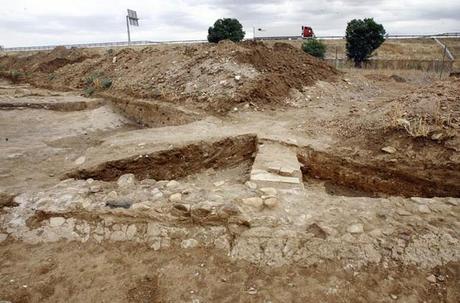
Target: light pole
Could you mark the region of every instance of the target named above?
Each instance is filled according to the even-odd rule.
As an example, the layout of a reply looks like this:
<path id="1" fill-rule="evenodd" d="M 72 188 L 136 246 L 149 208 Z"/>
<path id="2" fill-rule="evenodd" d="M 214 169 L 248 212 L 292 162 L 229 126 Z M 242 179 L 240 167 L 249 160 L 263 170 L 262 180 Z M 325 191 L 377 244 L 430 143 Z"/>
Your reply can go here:
<path id="1" fill-rule="evenodd" d="M 133 10 L 127 9 L 126 23 L 127 27 L 128 41 L 128 45 L 132 44 L 131 43 L 130 30 L 130 25 L 135 26 L 139 26 L 138 20 L 139 20 L 137 16 L 137 12 Z"/>
<path id="2" fill-rule="evenodd" d="M 256 31 L 255 26 L 253 26 L 253 40 L 256 41 Z M 261 31 L 259 32 L 265 31 L 264 29 L 260 28 L 258 28 L 257 31 Z"/>

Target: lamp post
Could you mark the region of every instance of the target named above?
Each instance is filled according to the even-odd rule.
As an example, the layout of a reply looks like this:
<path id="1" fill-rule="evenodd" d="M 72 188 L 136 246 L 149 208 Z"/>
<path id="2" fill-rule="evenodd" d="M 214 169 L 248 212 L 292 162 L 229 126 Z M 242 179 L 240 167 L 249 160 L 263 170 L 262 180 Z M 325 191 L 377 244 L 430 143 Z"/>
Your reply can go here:
<path id="1" fill-rule="evenodd" d="M 139 26 L 138 20 L 140 19 L 137 16 L 137 12 L 133 10 L 129 9 L 127 9 L 126 23 L 127 27 L 128 41 L 128 45 L 132 44 L 131 43 L 130 29 L 130 25 L 135 26 Z"/>
<path id="2" fill-rule="evenodd" d="M 256 41 L 256 30 L 255 26 L 253 26 L 253 40 Z M 261 31 L 259 32 L 265 31 L 264 29 L 260 28 L 258 28 L 257 31 Z"/>

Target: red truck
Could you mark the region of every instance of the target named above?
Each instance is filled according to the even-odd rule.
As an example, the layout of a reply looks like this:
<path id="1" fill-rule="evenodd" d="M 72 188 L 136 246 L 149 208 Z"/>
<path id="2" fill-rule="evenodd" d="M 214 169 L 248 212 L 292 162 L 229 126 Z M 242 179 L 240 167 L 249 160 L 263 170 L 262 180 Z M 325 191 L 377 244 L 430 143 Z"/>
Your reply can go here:
<path id="1" fill-rule="evenodd" d="M 302 38 L 310 38 L 314 37 L 314 33 L 312 28 L 308 26 L 302 26 L 302 32 L 301 34 Z"/>

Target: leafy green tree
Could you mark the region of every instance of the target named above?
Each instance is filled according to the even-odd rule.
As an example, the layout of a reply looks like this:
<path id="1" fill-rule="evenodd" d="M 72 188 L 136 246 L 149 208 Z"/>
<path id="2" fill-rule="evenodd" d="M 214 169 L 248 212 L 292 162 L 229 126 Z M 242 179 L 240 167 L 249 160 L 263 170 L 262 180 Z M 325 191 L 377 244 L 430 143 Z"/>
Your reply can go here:
<path id="1" fill-rule="evenodd" d="M 207 37 L 208 41 L 213 43 L 217 43 L 222 40 L 228 39 L 235 42 L 239 42 L 244 38 L 245 32 L 243 31 L 241 23 L 237 19 L 229 18 L 222 18 L 224 19 L 219 19 L 215 22 L 213 26 L 209 27 L 208 31 L 208 35 Z"/>
<path id="2" fill-rule="evenodd" d="M 374 50 L 378 48 L 383 43 L 385 39 L 384 37 L 386 33 L 383 25 L 377 23 L 371 18 L 367 18 L 363 20 L 359 19 L 353 19 L 347 24 L 346 35 L 346 42 L 347 56 L 355 62 L 355 66 L 361 67 L 362 62 L 368 59 Z"/>
<path id="3" fill-rule="evenodd" d="M 326 49 L 326 45 L 322 42 L 319 40 L 315 38 L 310 38 L 303 42 L 302 47 L 303 51 L 313 56 L 323 59 L 325 55 Z"/>

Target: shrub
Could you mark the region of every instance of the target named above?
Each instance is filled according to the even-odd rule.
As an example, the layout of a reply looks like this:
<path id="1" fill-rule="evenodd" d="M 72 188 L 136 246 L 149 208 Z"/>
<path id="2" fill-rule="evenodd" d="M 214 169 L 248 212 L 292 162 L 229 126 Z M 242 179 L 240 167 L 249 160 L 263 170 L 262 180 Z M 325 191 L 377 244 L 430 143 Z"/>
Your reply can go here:
<path id="1" fill-rule="evenodd" d="M 243 31 L 241 23 L 237 19 L 229 18 L 222 18 L 224 19 L 219 19 L 215 22 L 213 26 L 209 27 L 208 34 L 207 38 L 209 42 L 213 43 L 217 43 L 222 40 L 228 39 L 234 42 L 238 42 L 242 40 L 245 36 L 245 32 Z"/>
<path id="2" fill-rule="evenodd" d="M 347 24 L 346 35 L 346 44 L 347 56 L 355 62 L 355 66 L 360 67 L 362 62 L 368 59 L 372 52 L 380 46 L 384 41 L 385 30 L 383 26 L 377 23 L 371 18 L 367 18 L 363 20 L 359 19 L 353 19 Z"/>
<path id="3" fill-rule="evenodd" d="M 19 82 L 23 77 L 24 79 L 24 73 L 21 72 L 16 70 L 11 70 L 13 71 L 10 71 L 9 77 L 12 82 L 15 83 Z"/>
<path id="4" fill-rule="evenodd" d="M 325 54 L 326 50 L 326 45 L 319 40 L 315 38 L 311 38 L 303 42 L 302 47 L 303 51 L 313 56 L 324 59 Z"/>
<path id="5" fill-rule="evenodd" d="M 84 94 L 86 97 L 90 97 L 95 91 L 96 90 L 92 87 L 86 87 L 84 90 Z"/>
<path id="6" fill-rule="evenodd" d="M 110 88 L 112 84 L 112 80 L 107 78 L 105 78 L 101 80 L 101 87 L 105 89 L 106 89 Z"/>
<path id="7" fill-rule="evenodd" d="M 90 96 L 98 90 L 102 89 L 106 89 L 110 88 L 112 84 L 112 80 L 110 78 L 106 78 L 102 72 L 97 71 L 84 78 L 84 90 L 83 94 L 88 97 Z"/>

